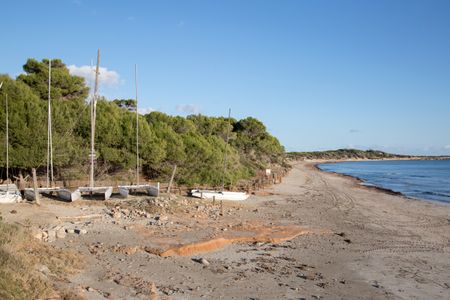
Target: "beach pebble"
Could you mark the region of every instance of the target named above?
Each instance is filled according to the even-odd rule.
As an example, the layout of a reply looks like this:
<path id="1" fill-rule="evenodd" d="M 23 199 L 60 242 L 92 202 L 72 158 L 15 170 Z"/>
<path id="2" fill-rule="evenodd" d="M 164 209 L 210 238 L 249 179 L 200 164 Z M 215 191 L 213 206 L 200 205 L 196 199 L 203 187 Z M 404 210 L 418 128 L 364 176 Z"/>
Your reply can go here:
<path id="1" fill-rule="evenodd" d="M 74 232 L 80 235 L 83 235 L 87 233 L 87 230 L 83 229 L 75 229 Z"/>
<path id="2" fill-rule="evenodd" d="M 56 230 L 48 230 L 47 233 L 47 238 L 48 242 L 51 242 L 55 240 L 56 238 Z"/>
<path id="3" fill-rule="evenodd" d="M 32 228 L 31 233 L 33 237 L 39 240 L 42 240 L 43 238 L 43 234 L 42 230 L 36 228 Z"/>
<path id="4" fill-rule="evenodd" d="M 160 217 L 160 220 L 163 221 L 167 221 L 168 220 L 168 216 L 164 215 Z"/>
<path id="5" fill-rule="evenodd" d="M 378 282 L 377 281 L 373 281 L 372 284 L 372 286 L 376 288 L 380 288 L 380 286 Z"/>
<path id="6" fill-rule="evenodd" d="M 57 230 L 56 233 L 56 237 L 60 239 L 62 239 L 66 237 L 66 232 L 64 228 L 61 228 Z"/>
<path id="7" fill-rule="evenodd" d="M 206 266 L 210 265 L 210 263 L 204 258 L 200 258 L 198 259 L 191 259 L 194 261 L 198 263 L 202 264 Z"/>
<path id="8" fill-rule="evenodd" d="M 51 273 L 51 272 L 47 266 L 45 265 L 40 264 L 36 266 L 37 271 L 38 271 L 45 275 L 50 275 Z"/>

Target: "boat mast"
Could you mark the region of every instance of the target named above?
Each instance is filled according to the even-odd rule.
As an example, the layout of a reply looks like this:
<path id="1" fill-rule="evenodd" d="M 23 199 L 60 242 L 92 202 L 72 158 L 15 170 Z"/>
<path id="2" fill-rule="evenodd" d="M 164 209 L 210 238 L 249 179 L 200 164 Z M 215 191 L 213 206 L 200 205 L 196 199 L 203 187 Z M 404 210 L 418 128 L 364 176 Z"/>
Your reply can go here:
<path id="1" fill-rule="evenodd" d="M 53 160 L 52 136 L 52 125 L 51 102 L 51 59 L 49 59 L 48 68 L 49 72 L 48 83 L 48 136 L 47 159 L 47 189 L 51 183 L 52 188 L 54 185 Z"/>
<path id="2" fill-rule="evenodd" d="M 222 177 L 222 191 L 224 190 L 225 178 L 225 174 L 227 163 L 227 154 L 229 139 L 230 130 L 228 128 L 226 136 L 226 142 L 224 156 L 224 165 Z M 232 108 L 229 108 L 228 119 L 228 123 L 230 123 L 231 109 Z"/>
<path id="3" fill-rule="evenodd" d="M 97 64 L 95 72 L 95 83 L 94 92 L 93 96 L 91 100 L 91 153 L 90 158 L 91 162 L 90 169 L 90 187 L 93 188 L 94 186 L 94 160 L 95 152 L 94 148 L 95 136 L 95 130 L 96 112 L 96 108 L 98 89 L 99 66 L 100 62 L 100 49 L 98 49 L 97 58 Z"/>
<path id="4" fill-rule="evenodd" d="M 9 124 L 8 105 L 8 96 L 7 94 L 5 95 L 6 101 L 6 164 L 7 190 L 8 192 L 9 176 Z"/>
<path id="5" fill-rule="evenodd" d="M 137 73 L 137 66 L 135 63 L 135 89 L 136 115 L 136 184 L 139 185 L 139 122 L 138 103 L 138 92 Z"/>

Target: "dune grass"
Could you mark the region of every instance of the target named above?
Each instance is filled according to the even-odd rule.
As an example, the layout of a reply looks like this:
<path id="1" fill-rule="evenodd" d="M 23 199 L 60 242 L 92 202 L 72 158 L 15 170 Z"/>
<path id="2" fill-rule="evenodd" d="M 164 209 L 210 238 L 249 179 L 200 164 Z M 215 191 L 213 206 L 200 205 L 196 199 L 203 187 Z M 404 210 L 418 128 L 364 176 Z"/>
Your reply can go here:
<path id="1" fill-rule="evenodd" d="M 42 299 L 58 295 L 62 298 L 73 298 L 70 292 L 64 291 L 58 291 L 55 283 L 66 277 L 67 274 L 71 274 L 82 268 L 83 263 L 79 256 L 73 252 L 60 250 L 34 239 L 26 229 L 21 227 L 3 222 L 0 215 L 0 299 Z"/>

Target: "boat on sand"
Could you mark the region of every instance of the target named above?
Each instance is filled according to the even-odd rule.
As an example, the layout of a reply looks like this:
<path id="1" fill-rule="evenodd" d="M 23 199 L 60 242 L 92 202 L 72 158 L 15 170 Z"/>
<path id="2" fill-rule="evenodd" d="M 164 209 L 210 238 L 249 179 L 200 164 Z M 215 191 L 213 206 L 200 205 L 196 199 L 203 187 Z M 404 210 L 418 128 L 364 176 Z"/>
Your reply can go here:
<path id="1" fill-rule="evenodd" d="M 219 191 L 207 190 L 193 189 L 190 193 L 192 197 L 211 200 L 220 200 L 241 201 L 246 200 L 249 196 L 247 193 L 243 192 L 239 192 Z"/>

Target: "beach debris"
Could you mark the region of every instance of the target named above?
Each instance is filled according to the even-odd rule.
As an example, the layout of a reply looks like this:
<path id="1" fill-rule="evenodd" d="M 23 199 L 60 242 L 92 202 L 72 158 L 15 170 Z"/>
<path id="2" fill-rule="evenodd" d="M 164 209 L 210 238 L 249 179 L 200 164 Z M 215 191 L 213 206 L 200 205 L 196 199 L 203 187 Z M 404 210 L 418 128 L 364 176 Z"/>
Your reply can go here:
<path id="1" fill-rule="evenodd" d="M 209 261 L 204 258 L 193 258 L 192 260 L 196 262 L 206 266 L 210 265 Z"/>
<path id="2" fill-rule="evenodd" d="M 166 221 L 168 220 L 168 216 L 162 215 L 158 215 L 160 216 L 156 216 L 155 219 L 156 220 L 162 221 Z"/>
<path id="3" fill-rule="evenodd" d="M 77 221 L 87 219 L 94 219 L 101 218 L 104 216 L 101 214 L 90 214 L 88 215 L 70 216 L 58 216 L 57 219 L 67 221 Z"/>
<path id="4" fill-rule="evenodd" d="M 35 238 L 42 241 L 47 242 L 53 242 L 57 239 L 64 239 L 66 236 L 67 229 L 63 226 L 58 225 L 48 228 L 31 228 L 31 235 Z"/>

